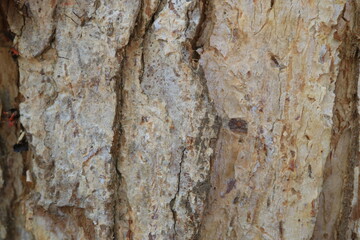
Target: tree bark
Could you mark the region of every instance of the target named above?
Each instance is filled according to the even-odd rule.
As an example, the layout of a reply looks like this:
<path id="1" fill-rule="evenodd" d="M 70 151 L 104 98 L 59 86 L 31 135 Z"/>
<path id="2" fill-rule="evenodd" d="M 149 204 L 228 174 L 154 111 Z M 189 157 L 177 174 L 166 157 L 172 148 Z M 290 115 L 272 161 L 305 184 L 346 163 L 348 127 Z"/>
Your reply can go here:
<path id="1" fill-rule="evenodd" d="M 360 239 L 359 166 L 359 122 L 358 85 L 359 73 L 360 3 L 355 0 L 315 0 L 307 1 L 263 0 L 87 0 L 17 1 L 1 1 L 0 22 L 0 96 L 2 112 L 0 131 L 0 239 L 215 239 L 318 240 Z M 14 152 L 13 145 L 19 143 L 22 130 L 26 133 L 29 151 Z M 14 121 L 7 115 L 11 108 L 20 112 L 20 119 Z"/>

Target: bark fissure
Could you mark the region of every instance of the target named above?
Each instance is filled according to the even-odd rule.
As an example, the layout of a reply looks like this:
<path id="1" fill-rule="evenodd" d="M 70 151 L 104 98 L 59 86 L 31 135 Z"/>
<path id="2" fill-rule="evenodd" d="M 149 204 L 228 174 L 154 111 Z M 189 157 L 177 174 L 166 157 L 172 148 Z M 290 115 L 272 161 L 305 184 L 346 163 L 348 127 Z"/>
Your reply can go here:
<path id="1" fill-rule="evenodd" d="M 176 222 L 177 224 L 177 214 L 176 210 L 174 206 L 175 206 L 176 199 L 180 191 L 181 183 L 182 163 L 183 164 L 185 156 L 186 149 L 187 148 L 183 149 L 179 165 L 178 182 L 177 186 L 177 190 L 173 198 L 170 202 L 170 204 L 169 204 L 173 215 L 173 219 L 174 225 L 173 223 L 174 235 L 174 239 L 177 239 Z"/>
<path id="2" fill-rule="evenodd" d="M 207 24 L 211 24 L 211 21 L 208 21 L 207 16 L 208 18 L 209 4 L 210 4 L 209 1 L 211 0 L 199 0 L 199 4 L 200 4 L 199 8 L 201 9 L 201 14 L 199 22 L 196 28 L 194 36 L 190 41 L 192 48 L 193 51 L 195 51 L 200 48 L 204 46 L 206 44 L 204 41 L 200 41 L 200 39 L 204 37 L 204 31 Z"/>
<path id="3" fill-rule="evenodd" d="M 120 141 L 122 134 L 122 129 L 121 124 L 122 112 L 123 96 L 122 92 L 123 86 L 123 81 L 121 76 L 117 76 L 115 80 L 115 88 L 117 100 L 116 101 L 117 107 L 116 105 L 116 110 L 113 129 L 114 129 L 114 139 L 112 145 L 112 153 L 115 169 L 116 177 L 117 179 L 114 184 L 115 193 L 114 206 L 113 205 L 114 211 L 114 216 L 113 235 L 114 239 L 120 239 L 117 232 L 118 218 L 118 213 L 117 206 L 119 198 L 119 192 L 117 184 L 120 184 L 122 178 L 120 170 L 118 168 L 118 164 L 119 154 L 121 147 Z M 121 60 L 120 65 L 121 70 L 123 67 L 123 60 Z M 120 69 L 119 73 L 120 75 Z"/>
<path id="4" fill-rule="evenodd" d="M 357 2 L 353 2 L 354 12 L 354 25 L 349 37 L 350 39 L 347 48 L 345 58 L 349 58 L 350 66 L 350 72 L 348 67 L 343 70 L 349 72 L 349 79 L 350 83 L 347 83 L 347 87 L 352 89 L 346 97 L 350 98 L 349 120 L 349 127 L 351 132 L 350 137 L 350 143 L 346 170 L 344 180 L 344 186 L 342 190 L 342 210 L 337 225 L 337 239 L 341 240 L 345 240 L 353 237 L 354 233 L 353 229 L 351 229 L 350 221 L 354 219 L 351 215 L 355 216 L 356 209 L 352 202 L 354 198 L 354 188 L 358 186 L 354 186 L 355 171 L 355 167 L 359 165 L 359 147 L 360 121 L 358 104 L 359 106 L 359 94 L 358 90 L 360 73 L 360 54 L 359 50 L 360 44 L 359 38 L 355 35 L 360 31 L 360 10 Z M 348 20 L 344 19 L 344 21 L 349 22 Z"/>
<path id="5" fill-rule="evenodd" d="M 349 224 L 353 208 L 352 203 L 354 188 L 354 169 L 359 160 L 358 152 L 359 146 L 359 125 L 358 102 L 358 92 L 357 92 L 359 73 L 359 42 L 355 35 L 356 31 L 359 29 L 358 10 L 354 4 L 352 11 L 354 11 L 354 26 L 348 21 L 344 19 L 344 15 L 347 10 L 345 6 L 339 18 L 348 25 L 348 32 L 344 37 L 343 42 L 339 48 L 341 62 L 339 65 L 339 72 L 335 84 L 335 97 L 333 111 L 333 126 L 331 140 L 331 151 L 325 163 L 323 188 L 319 200 L 319 210 L 313 236 L 313 239 L 320 239 L 320 238 L 344 240 L 349 239 Z"/>
<path id="6" fill-rule="evenodd" d="M 147 37 L 151 30 L 151 28 L 156 20 L 158 16 L 164 8 L 166 4 L 166 0 L 160 0 L 158 3 L 154 13 L 153 12 L 152 16 L 148 22 L 142 23 L 145 25 L 143 26 L 140 24 L 144 21 L 141 14 L 139 16 L 137 28 L 135 30 L 135 35 L 141 43 L 139 47 L 140 49 L 141 47 L 141 67 L 139 79 L 139 83 L 141 84 L 143 80 L 144 69 L 145 65 L 144 50 L 144 42 L 147 38 Z M 140 13 L 144 11 L 144 0 L 142 2 Z M 142 30 L 143 27 L 144 27 L 143 33 Z"/>
<path id="7" fill-rule="evenodd" d="M 15 34 L 12 32 L 7 19 L 9 11 L 15 11 L 14 4 L 10 1 L 2 1 L 0 5 L 0 70 L 1 74 L 0 79 L 0 115 L 1 119 L 0 126 L 0 201 L 0 239 L 21 239 L 20 231 L 23 231 L 23 236 L 31 237 L 30 233 L 26 231 L 23 225 L 24 216 L 19 214 L 26 191 L 27 191 L 25 182 L 21 181 L 25 174 L 28 166 L 26 166 L 26 154 L 15 153 L 13 147 L 16 143 L 22 127 L 18 120 L 11 123 L 8 114 L 13 109 L 19 109 L 19 104 L 22 97 L 18 90 L 19 88 L 19 66 L 17 60 L 17 56 L 11 56 L 10 51 L 13 46 L 13 42 Z"/>
<path id="8" fill-rule="evenodd" d="M 153 13 L 151 18 L 150 19 L 146 24 L 145 22 L 145 28 L 144 32 L 145 32 L 142 37 L 144 38 L 142 39 L 146 39 L 146 35 L 149 31 L 158 17 L 159 15 L 163 10 L 166 5 L 167 1 L 168 0 L 159 0 L 159 1 L 154 13 Z M 144 1 L 146 0 L 142 0 Z"/>
<path id="9" fill-rule="evenodd" d="M 121 51 L 117 51 L 121 60 L 121 64 L 118 77 L 116 81 L 117 97 L 118 97 L 117 104 L 118 104 L 114 123 L 115 125 L 114 130 L 116 134 L 114 139 L 113 152 L 117 153 L 114 158 L 116 163 L 116 169 L 120 184 L 126 185 L 124 177 L 122 175 L 122 169 L 119 168 L 120 155 L 122 150 L 121 145 L 122 138 L 125 138 L 123 126 L 124 114 L 123 110 L 124 106 L 124 83 L 124 78 L 126 77 L 124 74 L 124 65 L 129 61 L 133 60 L 128 57 L 132 51 L 137 51 L 131 48 L 133 44 L 140 41 L 139 48 L 141 51 L 140 72 L 139 81 L 141 85 L 143 75 L 145 62 L 143 45 L 147 35 L 151 30 L 151 28 L 157 17 L 164 7 L 166 2 L 163 0 L 159 1 L 155 11 L 150 19 L 145 24 L 142 15 L 144 11 L 144 0 L 142 0 L 137 14 L 136 21 L 127 45 L 123 47 Z M 131 208 L 128 197 L 126 195 L 126 189 L 123 189 L 122 198 L 124 198 L 126 202 L 125 211 L 122 215 L 115 218 L 118 222 L 125 213 L 128 217 L 127 220 L 129 224 L 128 224 L 126 236 L 127 239 L 133 239 L 133 235 L 131 223 L 133 222 L 130 212 L 131 212 Z M 115 222 L 114 229 L 115 239 L 121 239 L 118 232 L 115 228 L 119 228 L 119 223 Z M 119 214 L 119 209 L 115 210 L 115 216 Z M 117 200 L 115 204 L 120 204 Z M 118 195 L 117 199 L 119 199 Z"/>
<path id="10" fill-rule="evenodd" d="M 352 103 L 351 109 L 349 113 L 349 125 L 351 133 L 350 138 L 350 143 L 348 157 L 349 158 L 344 160 L 347 164 L 346 170 L 344 178 L 344 183 L 342 191 L 341 212 L 336 229 L 337 235 L 337 239 L 342 240 L 347 240 L 347 233 L 349 226 L 349 219 L 351 214 L 352 208 L 353 191 L 354 187 L 354 166 L 358 163 L 359 157 L 359 115 L 357 109 L 358 95 L 356 91 L 352 94 Z M 349 76 L 350 80 L 354 82 L 354 88 L 358 86 L 359 70 L 359 56 L 357 46 L 355 55 L 350 59 L 353 63 L 354 72 L 352 76 Z"/>
<path id="11" fill-rule="evenodd" d="M 119 168 L 119 164 L 121 152 L 122 151 L 121 140 L 124 136 L 123 134 L 124 132 L 122 124 L 123 117 L 124 97 L 124 78 L 123 73 L 125 62 L 128 61 L 127 56 L 127 50 L 129 46 L 136 37 L 137 25 L 139 21 L 141 15 L 142 9 L 142 5 L 141 3 L 137 13 L 136 20 L 131 31 L 131 33 L 127 43 L 123 48 L 117 50 L 117 55 L 120 64 L 118 73 L 115 77 L 115 81 L 116 103 L 116 109 L 113 126 L 114 132 L 114 138 L 112 146 L 112 152 L 115 169 L 116 177 L 115 185 L 114 212 L 114 218 L 113 235 L 114 239 L 122 239 L 120 227 L 120 223 L 119 222 L 123 216 L 123 214 L 127 214 L 131 209 L 128 198 L 126 195 L 124 184 L 126 184 L 124 179 Z M 127 234 L 128 239 L 132 239 L 132 235 L 130 223 L 132 221 L 129 217 L 129 224 Z M 119 207 L 125 209 L 125 213 L 120 213 Z M 122 202 L 125 206 L 119 206 Z M 121 193 L 120 187 L 123 189 Z"/>

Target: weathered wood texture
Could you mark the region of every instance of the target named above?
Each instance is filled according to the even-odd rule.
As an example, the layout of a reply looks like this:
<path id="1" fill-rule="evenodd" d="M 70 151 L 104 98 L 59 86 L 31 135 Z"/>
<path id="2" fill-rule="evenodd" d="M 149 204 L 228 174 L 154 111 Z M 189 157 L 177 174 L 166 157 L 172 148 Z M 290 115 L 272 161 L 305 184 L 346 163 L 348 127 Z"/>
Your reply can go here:
<path id="1" fill-rule="evenodd" d="M 301 1 L 271 0 L 91 0 L 14 1 L 9 0 L 1 2 L 0 71 L 0 97 L 3 108 L 20 107 L 20 122 L 12 129 L 2 122 L 0 126 L 0 239 L 214 239 L 317 240 L 360 239 L 359 169 L 358 164 L 359 137 L 358 96 L 360 22 L 360 3 L 355 0 L 323 0 Z M 11 152 L 21 127 L 26 130 L 30 151 L 20 154 Z M 13 46 L 21 55 L 14 61 L 7 51 Z M 13 42 L 5 37 L 9 32 L 15 35 Z"/>

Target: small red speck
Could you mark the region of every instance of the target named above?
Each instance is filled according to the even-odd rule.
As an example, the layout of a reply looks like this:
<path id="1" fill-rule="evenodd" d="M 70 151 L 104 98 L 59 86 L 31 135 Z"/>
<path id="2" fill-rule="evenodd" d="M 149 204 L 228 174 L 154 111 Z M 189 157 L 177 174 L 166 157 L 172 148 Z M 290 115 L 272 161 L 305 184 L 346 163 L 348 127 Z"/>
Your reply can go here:
<path id="1" fill-rule="evenodd" d="M 10 53 L 14 56 L 19 56 L 20 55 L 19 51 L 14 48 L 10 48 Z"/>
<path id="2" fill-rule="evenodd" d="M 16 115 L 15 113 L 12 113 L 11 118 L 10 116 L 9 121 L 13 121 Z"/>

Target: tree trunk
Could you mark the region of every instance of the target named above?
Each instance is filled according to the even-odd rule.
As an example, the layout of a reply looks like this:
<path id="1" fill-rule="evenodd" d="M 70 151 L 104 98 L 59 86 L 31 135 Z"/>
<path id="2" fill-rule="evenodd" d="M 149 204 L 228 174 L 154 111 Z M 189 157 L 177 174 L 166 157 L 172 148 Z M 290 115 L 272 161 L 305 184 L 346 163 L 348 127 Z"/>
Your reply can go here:
<path id="1" fill-rule="evenodd" d="M 210 239 L 321 240 L 360 239 L 359 129 L 358 98 L 360 20 L 360 2 L 356 0 L 322 0 L 300 1 L 274 0 L 53 0 L 49 1 L 5 0 L 0 3 L 0 96 L 2 113 L 0 131 L 0 239 L 149 239 Z M 15 108 L 20 114 L 19 120 L 11 116 Z M 27 134 L 24 140 L 19 139 L 23 130 Z"/>

